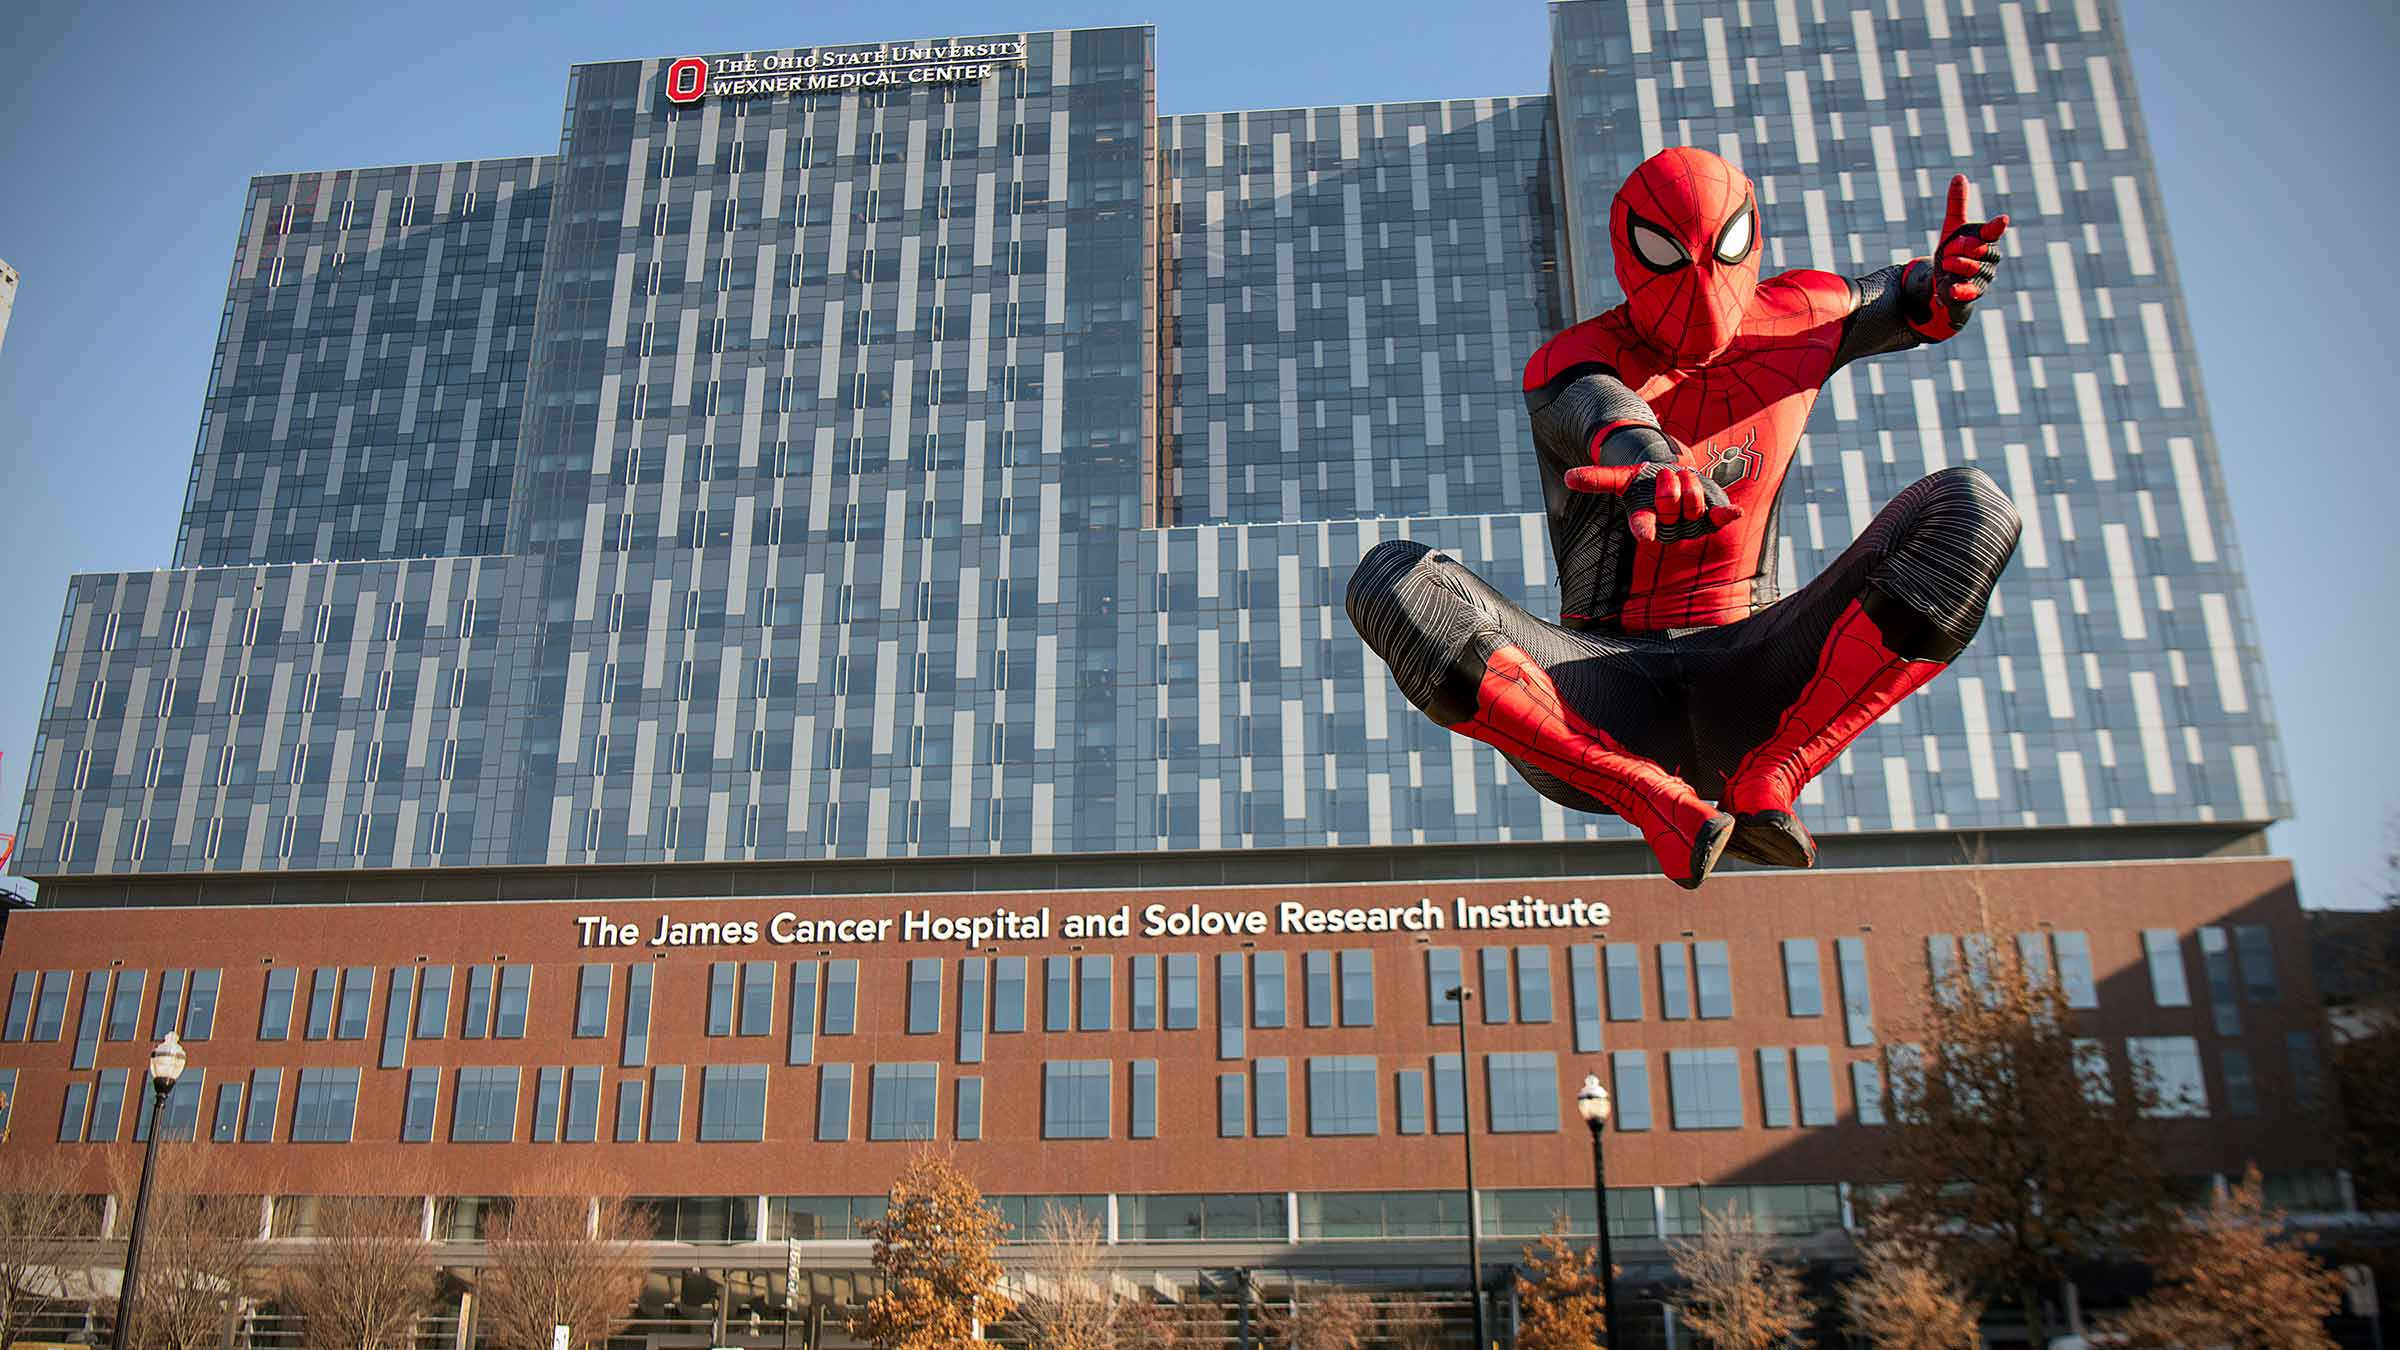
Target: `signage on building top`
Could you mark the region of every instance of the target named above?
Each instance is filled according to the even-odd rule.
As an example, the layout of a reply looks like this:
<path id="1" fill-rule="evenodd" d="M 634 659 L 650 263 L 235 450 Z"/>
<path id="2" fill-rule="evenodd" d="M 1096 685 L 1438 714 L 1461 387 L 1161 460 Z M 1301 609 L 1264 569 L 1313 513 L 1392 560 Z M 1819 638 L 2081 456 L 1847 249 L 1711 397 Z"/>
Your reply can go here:
<path id="1" fill-rule="evenodd" d="M 882 45 L 870 48 L 761 53 L 723 58 L 686 57 L 673 61 L 666 69 L 665 92 L 671 102 L 687 106 L 708 97 L 729 99 L 978 82 L 1025 60 L 1025 43 L 1020 39 L 973 42 Z"/>
<path id="2" fill-rule="evenodd" d="M 1270 908 L 1213 908 L 1197 904 L 1124 906 L 1108 911 L 1055 914 L 1050 906 L 1024 911 L 1003 908 L 963 916 L 911 909 L 890 917 L 813 918 L 785 909 L 768 920 L 694 920 L 661 913 L 649 924 L 619 921 L 605 914 L 577 916 L 578 947 L 723 947 L 760 945 L 857 945 L 890 943 L 951 943 L 971 948 L 993 943 L 1117 937 L 1174 938 L 1405 932 L 1589 929 L 1608 925 L 1611 912 L 1607 903 L 1579 898 L 1555 901 L 1528 896 L 1486 904 L 1459 897 L 1446 907 L 1428 898 L 1404 905 L 1368 906 L 1281 902 Z"/>

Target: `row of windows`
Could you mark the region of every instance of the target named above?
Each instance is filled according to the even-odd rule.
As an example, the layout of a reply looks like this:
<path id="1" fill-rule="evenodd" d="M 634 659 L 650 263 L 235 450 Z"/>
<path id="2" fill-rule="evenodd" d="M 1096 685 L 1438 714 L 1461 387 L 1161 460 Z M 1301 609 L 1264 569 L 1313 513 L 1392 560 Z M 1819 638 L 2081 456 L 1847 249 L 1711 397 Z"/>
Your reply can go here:
<path id="1" fill-rule="evenodd" d="M 85 973 L 83 1002 L 78 1020 L 73 1068 L 90 1068 L 101 1040 L 120 1042 L 139 1040 L 145 1026 L 141 1013 L 149 973 L 139 970 L 93 971 Z M 154 1041 L 176 1032 L 185 1041 L 206 1041 L 212 1036 L 222 974 L 220 969 L 160 971 L 146 1036 Z M 74 971 L 19 971 L 14 978 L 0 1042 L 58 1042 L 64 1033 Z"/>

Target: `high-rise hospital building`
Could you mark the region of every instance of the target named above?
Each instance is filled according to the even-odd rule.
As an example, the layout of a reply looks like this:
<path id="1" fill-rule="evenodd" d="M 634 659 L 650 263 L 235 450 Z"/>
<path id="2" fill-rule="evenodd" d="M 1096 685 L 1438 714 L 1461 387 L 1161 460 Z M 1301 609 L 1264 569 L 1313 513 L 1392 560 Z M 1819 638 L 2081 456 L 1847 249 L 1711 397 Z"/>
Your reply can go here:
<path id="1" fill-rule="evenodd" d="M 919 1139 L 941 1140 L 1020 1219 L 1054 1196 L 1101 1214 L 1121 1256 L 1185 1298 L 1274 1298 L 1320 1277 L 1457 1289 L 1471 1222 L 1496 1273 L 1558 1207 L 1592 1225 L 1588 1144 L 1570 1098 L 1586 1072 L 1613 1086 L 1610 1219 L 1636 1292 L 1663 1277 L 1662 1244 L 1726 1202 L 1837 1260 L 1853 1187 L 1877 1180 L 1883 1050 L 1904 1041 L 1927 981 L 1988 918 L 2061 979 L 2117 1068 L 2148 1067 L 2170 1091 L 2175 1169 L 2198 1177 L 2258 1164 L 2287 1205 L 2346 1208 L 2321 1119 L 2318 1024 L 2290 868 L 2263 847 L 2289 796 L 2184 302 L 2115 8 L 2108 0 L 1561 0 L 1544 95 L 1161 115 L 1150 28 L 1009 33 L 575 66 L 556 154 L 260 176 L 249 185 L 171 569 L 76 576 L 66 598 L 23 810 L 20 866 L 42 884 L 0 951 L 10 1149 L 104 1150 L 135 1135 L 148 1040 L 180 1027 L 193 1059 L 169 1117 L 253 1169 L 277 1237 L 308 1231 L 312 1169 L 346 1151 L 425 1191 L 429 1224 L 470 1287 L 486 1205 L 574 1151 L 658 1200 L 660 1263 L 634 1335 L 774 1338 L 796 1239 L 808 1302 L 855 1296 L 862 1222 Z M 1647 153 L 1682 142 L 1735 160 L 1758 185 L 1766 266 L 1861 274 L 1928 249 L 1954 171 L 2014 222 L 1998 291 L 1954 342 L 1845 369 L 1819 404 L 1781 500 L 1783 576 L 1813 576 L 1901 486 L 1945 465 L 1978 464 L 2016 500 L 2026 531 L 1978 641 L 1953 670 L 1862 737 L 1800 804 L 1825 849 L 1815 873 L 1727 871 L 1691 896 L 1655 878 L 1629 829 L 1564 811 L 1410 708 L 1340 614 L 1360 554 L 1404 535 L 1448 549 L 1538 613 L 1558 606 L 1518 373 L 1542 339 L 1615 301 L 1605 223 L 1613 189 Z M 1476 1206 L 1460 1198 L 1460 1133 L 1483 1146 Z M 1476 989 L 1463 1045 L 1444 988 Z"/>

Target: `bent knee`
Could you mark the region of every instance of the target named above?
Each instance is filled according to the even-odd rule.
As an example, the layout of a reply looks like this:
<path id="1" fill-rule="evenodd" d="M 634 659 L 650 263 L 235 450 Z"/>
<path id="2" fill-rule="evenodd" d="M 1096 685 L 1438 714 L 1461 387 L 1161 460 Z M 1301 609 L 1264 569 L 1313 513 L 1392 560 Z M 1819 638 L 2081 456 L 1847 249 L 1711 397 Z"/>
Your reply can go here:
<path id="1" fill-rule="evenodd" d="M 1404 578 L 1435 550 L 1415 540 L 1395 539 L 1385 541 L 1368 550 L 1354 571 L 1346 592 L 1345 606 L 1355 626 L 1365 627 L 1362 621 L 1364 614 L 1389 601 L 1400 589 Z"/>
<path id="2" fill-rule="evenodd" d="M 2022 525 L 2014 502 L 1984 470 L 1969 464 L 1942 469 L 1922 480 L 1921 486 L 1926 489 L 1926 515 L 1975 528 L 2005 532 L 2012 546 Z"/>

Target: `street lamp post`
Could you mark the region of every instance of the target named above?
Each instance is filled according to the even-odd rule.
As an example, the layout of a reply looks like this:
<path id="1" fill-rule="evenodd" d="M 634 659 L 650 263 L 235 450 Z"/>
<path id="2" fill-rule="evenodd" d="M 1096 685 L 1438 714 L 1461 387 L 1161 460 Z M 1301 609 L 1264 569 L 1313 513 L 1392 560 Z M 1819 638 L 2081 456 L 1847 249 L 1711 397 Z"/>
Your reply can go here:
<path id="1" fill-rule="evenodd" d="M 1467 1003 L 1474 995 L 1464 987 L 1462 972 L 1461 983 L 1447 990 L 1444 996 L 1456 1005 L 1460 1054 L 1461 1097 L 1467 1207 L 1466 1219 L 1470 1266 L 1470 1290 L 1476 1350 L 1492 1350 L 1486 1331 L 1472 1140 L 1473 1136 L 1472 1081 L 1467 1048 Z"/>
<path id="2" fill-rule="evenodd" d="M 148 1065 L 153 1095 L 149 1110 L 147 1140 L 122 1273 L 120 1296 L 111 1336 L 111 1350 L 125 1350 L 136 1302 L 140 1256 L 155 1159 L 159 1142 L 161 1109 L 186 1066 L 187 1056 L 173 1031 L 152 1050 Z"/>
<path id="3" fill-rule="evenodd" d="M 1589 1128 L 1592 1142 L 1599 1266 L 1605 1322 L 1599 1345 L 1604 1350 L 1613 1347 L 1618 1311 L 1614 1296 L 1613 1258 L 1605 1179 L 1603 1131 L 1611 1112 L 1610 1096 L 1596 1073 L 1586 1076 L 1576 1099 L 1577 1109 Z"/>

